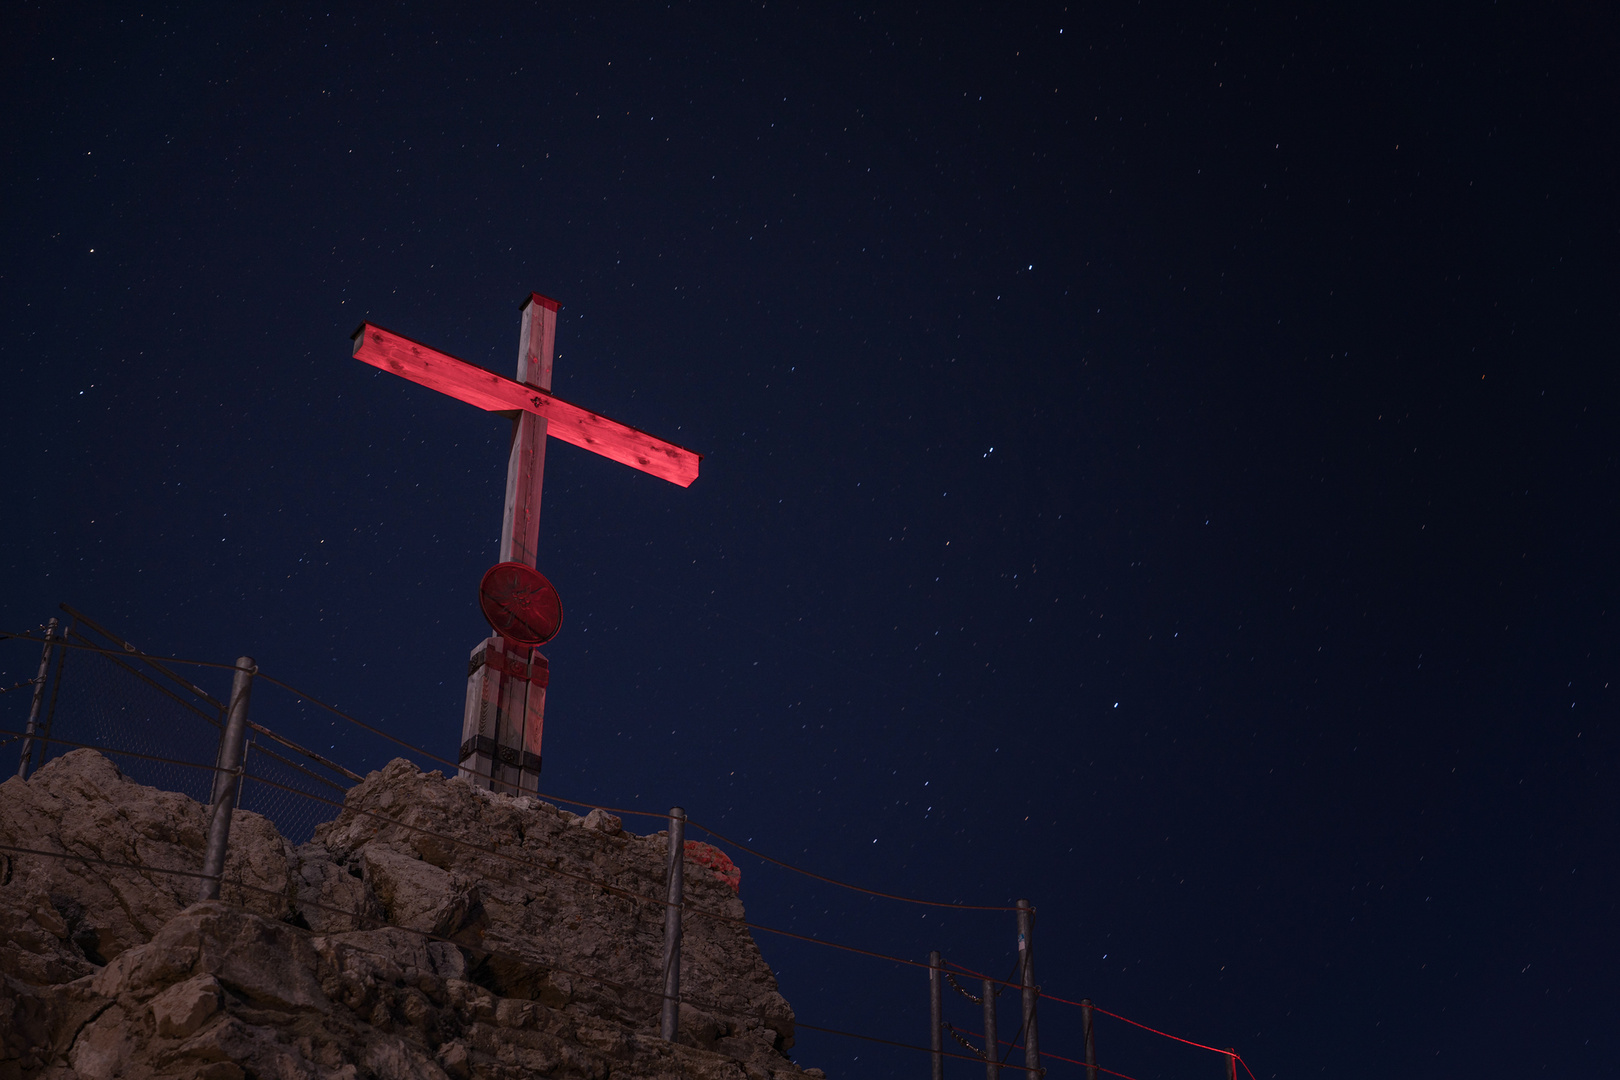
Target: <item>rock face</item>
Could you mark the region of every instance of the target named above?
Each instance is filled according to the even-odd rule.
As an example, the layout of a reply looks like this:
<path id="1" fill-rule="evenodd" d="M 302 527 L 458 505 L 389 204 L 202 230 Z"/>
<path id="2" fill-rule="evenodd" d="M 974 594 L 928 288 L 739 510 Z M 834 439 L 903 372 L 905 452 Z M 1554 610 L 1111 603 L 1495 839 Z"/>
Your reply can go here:
<path id="1" fill-rule="evenodd" d="M 162 870 L 196 872 L 202 857 L 207 810 L 186 797 L 130 783 L 105 758 L 82 749 L 52 761 L 29 780 L 0 784 L 0 844 L 101 859 L 94 864 L 0 850 L 0 1078 L 205 1077 L 613 1078 L 692 1077 L 702 1080 L 798 1080 L 805 1075 L 785 1055 L 793 1040 L 793 1015 L 742 920 L 734 866 L 708 845 L 688 845 L 680 1036 L 673 1044 L 658 1037 L 667 835 L 636 836 L 602 810 L 582 818 L 531 798 L 497 795 L 396 760 L 349 792 L 342 813 L 296 851 L 257 814 L 236 814 L 221 902 L 193 903 L 200 880 Z"/>

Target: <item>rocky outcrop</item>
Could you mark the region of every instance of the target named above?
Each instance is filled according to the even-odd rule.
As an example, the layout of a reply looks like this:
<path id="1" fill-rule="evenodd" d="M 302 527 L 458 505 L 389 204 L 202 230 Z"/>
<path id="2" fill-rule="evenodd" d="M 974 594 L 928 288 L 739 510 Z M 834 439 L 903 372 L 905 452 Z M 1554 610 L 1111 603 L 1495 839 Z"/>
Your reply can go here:
<path id="1" fill-rule="evenodd" d="M 131 783 L 107 758 L 81 749 L 51 762 L 26 783 L 14 778 L 0 786 L 0 843 L 86 857 L 96 862 L 65 861 L 0 852 L 0 924 L 6 931 L 0 941 L 0 973 L 46 982 L 60 981 L 68 973 L 84 974 L 149 939 L 198 896 L 200 867 L 207 823 L 207 809 L 183 795 Z M 234 816 L 224 896 L 274 919 L 289 915 L 295 853 L 264 817 L 243 811 Z"/>
<path id="2" fill-rule="evenodd" d="M 796 1080 L 804 1075 L 788 1058 L 795 1018 L 742 922 L 735 868 L 714 848 L 688 850 L 681 1035 L 673 1044 L 657 1037 L 667 835 L 636 836 L 603 810 L 580 817 L 531 798 L 497 795 L 396 760 L 350 791 L 341 814 L 295 852 L 263 817 L 236 815 L 222 901 L 190 904 L 200 885 L 194 874 L 201 861 L 206 810 L 185 797 L 132 784 L 99 754 L 79 750 L 49 763 L 30 780 L 0 784 L 0 844 L 92 857 L 96 864 L 0 851 L 0 1077 L 258 1077 L 585 1078 L 694 1077 L 703 1080 Z"/>

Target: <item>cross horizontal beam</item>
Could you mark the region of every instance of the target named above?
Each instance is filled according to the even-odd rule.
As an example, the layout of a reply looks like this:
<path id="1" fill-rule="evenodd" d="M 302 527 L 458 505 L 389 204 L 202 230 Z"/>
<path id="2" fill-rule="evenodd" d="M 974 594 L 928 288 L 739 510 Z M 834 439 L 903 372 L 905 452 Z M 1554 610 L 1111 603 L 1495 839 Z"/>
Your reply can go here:
<path id="1" fill-rule="evenodd" d="M 534 387 L 526 386 L 367 322 L 354 332 L 354 358 L 488 411 L 522 410 L 546 419 L 548 435 L 686 488 L 697 478 L 702 455 L 562 400 Z"/>

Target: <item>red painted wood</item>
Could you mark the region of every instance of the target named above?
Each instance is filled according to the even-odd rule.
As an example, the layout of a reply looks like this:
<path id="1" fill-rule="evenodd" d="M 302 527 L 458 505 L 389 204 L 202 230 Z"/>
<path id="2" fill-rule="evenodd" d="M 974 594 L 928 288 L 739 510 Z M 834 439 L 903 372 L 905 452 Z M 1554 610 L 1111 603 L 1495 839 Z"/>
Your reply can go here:
<path id="1" fill-rule="evenodd" d="M 550 392 L 552 388 L 554 343 L 559 305 L 556 301 L 537 293 L 531 293 L 530 298 L 521 305 L 521 321 L 518 370 L 516 381 Z"/>
<path id="2" fill-rule="evenodd" d="M 686 488 L 698 475 L 702 455 L 534 389 L 366 322 L 354 336 L 353 357 L 488 411 L 522 410 L 546 419 L 549 435 Z"/>
<path id="3" fill-rule="evenodd" d="M 528 646 L 544 645 L 559 632 L 563 617 L 560 599 L 551 583 L 533 567 L 520 562 L 504 562 L 491 567 L 482 578 L 479 594 L 480 609 L 493 630 L 512 641 Z"/>
<path id="4" fill-rule="evenodd" d="M 499 561 L 518 561 L 533 566 L 537 564 L 540 514 L 548 423 L 534 413 L 517 411 L 509 453 Z M 553 353 L 557 316 L 557 303 L 534 293 L 521 307 L 519 352 L 515 381 L 549 393 L 552 387 Z"/>

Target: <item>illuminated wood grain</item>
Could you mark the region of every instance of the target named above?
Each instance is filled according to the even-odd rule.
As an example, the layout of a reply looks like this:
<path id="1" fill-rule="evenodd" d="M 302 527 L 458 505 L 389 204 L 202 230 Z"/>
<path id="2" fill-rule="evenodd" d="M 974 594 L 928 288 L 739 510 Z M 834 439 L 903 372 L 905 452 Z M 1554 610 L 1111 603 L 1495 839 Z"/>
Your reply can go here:
<path id="1" fill-rule="evenodd" d="M 562 400 L 537 388 L 526 386 L 367 322 L 355 333 L 353 355 L 357 359 L 488 411 L 522 410 L 546 419 L 548 435 L 684 487 L 688 486 L 697 478 L 702 455 Z"/>

